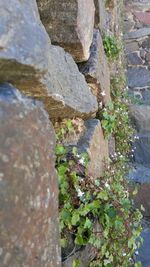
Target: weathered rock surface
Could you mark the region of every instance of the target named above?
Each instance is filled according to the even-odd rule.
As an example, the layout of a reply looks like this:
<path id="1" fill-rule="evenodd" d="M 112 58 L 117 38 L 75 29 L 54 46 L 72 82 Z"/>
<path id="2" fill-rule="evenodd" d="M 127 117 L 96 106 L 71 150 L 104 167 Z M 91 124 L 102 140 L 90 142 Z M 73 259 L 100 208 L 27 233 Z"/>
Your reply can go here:
<path id="1" fill-rule="evenodd" d="M 109 159 L 108 158 L 108 141 L 104 139 L 103 132 L 101 126 L 100 121 L 96 119 L 90 119 L 85 122 L 85 125 L 86 129 L 84 134 L 79 140 L 77 144 L 78 149 L 79 153 L 87 152 L 90 160 L 87 169 L 87 173 L 95 178 L 100 177 L 102 174 L 104 170 L 104 166 L 105 160 Z"/>
<path id="2" fill-rule="evenodd" d="M 145 167 L 141 165 L 136 165 L 134 169 L 130 175 L 130 179 L 136 183 L 138 184 L 138 192 L 134 199 L 135 206 L 139 208 L 142 204 L 145 209 L 144 214 L 146 216 L 150 216 L 150 193 L 149 195 L 150 189 L 150 168 Z"/>
<path id="3" fill-rule="evenodd" d="M 141 58 L 137 52 L 133 52 L 135 53 L 131 53 L 127 54 L 127 57 L 128 65 L 142 65 L 143 63 L 143 62 Z"/>
<path id="4" fill-rule="evenodd" d="M 137 260 L 141 262 L 142 266 L 143 267 L 149 267 L 150 265 L 150 226 L 147 226 L 149 227 L 144 228 L 141 234 L 141 238 L 142 237 L 144 241 L 141 247 L 140 247 L 138 251 L 139 251 L 139 255 L 137 256 Z"/>
<path id="5" fill-rule="evenodd" d="M 106 12 L 103 0 L 94 0 L 95 8 L 95 27 L 101 29 L 99 30 L 103 32 L 105 30 L 106 26 Z"/>
<path id="6" fill-rule="evenodd" d="M 143 12 L 135 11 L 134 14 L 137 19 L 145 25 L 148 25 L 146 26 L 150 25 L 150 12 Z"/>
<path id="7" fill-rule="evenodd" d="M 144 37 L 150 35 L 150 28 L 146 27 L 144 28 L 142 28 L 135 31 L 132 31 L 124 35 L 124 38 L 127 39 L 136 39 Z"/>
<path id="8" fill-rule="evenodd" d="M 144 48 L 149 49 L 150 49 L 150 37 L 147 38 L 143 40 L 145 41 L 143 41 L 141 47 L 142 45 L 142 48 L 146 49 Z"/>
<path id="9" fill-rule="evenodd" d="M 68 257 L 68 259 L 67 259 L 63 262 L 62 263 L 62 267 L 69 267 L 73 266 L 73 262 L 74 260 L 78 260 L 79 258 L 80 262 L 80 267 L 84 267 L 89 265 L 91 258 L 90 260 L 91 256 L 91 247 L 89 246 L 87 246 L 81 250 L 76 252 L 75 255 Z"/>
<path id="10" fill-rule="evenodd" d="M 38 5 L 41 19 L 50 37 L 53 44 L 61 45 L 67 52 L 71 53 L 75 60 L 78 62 L 87 60 L 89 56 L 89 49 L 92 41 L 94 22 L 95 9 L 93 0 L 61 0 L 55 1 L 57 0 L 37 0 Z"/>
<path id="11" fill-rule="evenodd" d="M 73 59 L 68 53 L 64 53 L 63 49 L 52 45 L 51 49 L 53 57 L 52 63 L 49 67 L 50 70 L 54 70 L 51 72 L 51 76 L 54 82 L 51 87 L 52 93 L 52 101 L 50 101 L 49 97 L 40 96 L 39 99 L 42 99 L 45 103 L 48 110 L 51 118 L 56 117 L 64 118 L 65 117 L 82 117 L 86 118 L 94 116 L 97 110 L 98 106 L 96 98 L 91 92 L 87 84 L 83 75 L 79 72 L 78 68 Z M 55 62 L 57 58 L 57 63 Z M 47 85 L 50 86 L 50 84 Z"/>
<path id="12" fill-rule="evenodd" d="M 97 108 L 96 98 L 93 96 L 88 87 L 83 76 L 79 72 L 77 67 L 71 56 L 65 53 L 62 48 L 51 46 L 50 41 L 46 32 L 40 21 L 35 0 L 21 2 L 16 0 L 9 1 L 7 0 L 0 3 L 2 12 L 0 19 L 1 30 L 0 35 L 0 81 L 8 81 L 16 86 L 26 94 L 38 98 L 44 102 L 51 118 L 80 116 L 78 117 L 87 117 L 96 112 Z"/>
<path id="13" fill-rule="evenodd" d="M 105 104 L 109 102 L 110 100 L 110 75 L 106 57 L 104 51 L 102 39 L 99 30 L 94 30 L 93 41 L 90 50 L 90 56 L 89 60 L 85 63 L 79 64 L 79 69 L 85 76 L 87 82 L 91 88 L 94 95 L 97 96 L 99 102 L 101 101 Z"/>
<path id="14" fill-rule="evenodd" d="M 127 73 L 128 82 L 128 86 L 131 88 L 142 87 L 150 86 L 150 70 L 147 69 L 143 67 L 129 67 Z"/>
<path id="15" fill-rule="evenodd" d="M 146 166 L 150 165 L 150 133 L 144 133 L 146 134 L 142 133 L 144 134 L 138 134 L 139 138 L 140 139 L 135 141 L 135 145 L 136 149 L 134 153 L 135 161 L 136 162 L 140 164 L 144 164 L 142 165 Z"/>
<path id="16" fill-rule="evenodd" d="M 146 105 L 130 105 L 130 115 L 133 123 L 137 131 L 141 133 L 146 133 L 150 132 L 150 106 Z"/>
<path id="17" fill-rule="evenodd" d="M 139 50 L 138 42 L 129 42 L 131 43 L 126 43 L 125 46 L 126 53 L 129 53 Z"/>
<path id="18" fill-rule="evenodd" d="M 47 114 L 44 110 L 42 105 L 21 95 L 16 89 L 6 84 L 1 84 L 0 89 L 0 149 L 0 212 L 1 216 L 0 233 L 0 266 L 15 267 L 25 266 L 30 267 L 39 267 L 43 266 L 48 267 L 56 267 L 60 266 L 59 244 L 58 223 L 58 188 L 55 167 L 55 161 L 54 152 L 55 142 L 54 131 Z"/>

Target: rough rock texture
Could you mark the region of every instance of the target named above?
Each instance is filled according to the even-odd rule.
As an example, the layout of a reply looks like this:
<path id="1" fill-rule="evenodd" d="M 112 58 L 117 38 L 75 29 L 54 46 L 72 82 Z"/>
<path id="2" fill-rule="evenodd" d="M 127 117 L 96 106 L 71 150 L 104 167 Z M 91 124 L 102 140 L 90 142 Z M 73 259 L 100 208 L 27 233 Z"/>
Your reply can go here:
<path id="1" fill-rule="evenodd" d="M 69 267 L 74 266 L 72 265 L 74 260 L 79 259 L 80 259 L 80 267 L 84 267 L 89 265 L 91 257 L 91 250 L 90 246 L 87 246 L 81 250 L 76 252 L 75 255 L 71 256 L 63 262 L 62 263 L 62 267 Z"/>
<path id="2" fill-rule="evenodd" d="M 102 32 L 105 30 L 106 26 L 106 12 L 104 2 L 103 0 L 94 0 L 95 8 L 95 27 L 100 29 L 101 33 Z"/>
<path id="3" fill-rule="evenodd" d="M 130 105 L 130 116 L 137 131 L 138 132 L 143 133 L 150 132 L 150 106 L 146 105 Z"/>
<path id="4" fill-rule="evenodd" d="M 150 164 L 150 133 L 145 133 L 143 134 L 139 134 L 139 136 L 138 134 L 139 138 L 140 139 L 135 141 L 135 145 L 136 149 L 134 153 L 135 161 L 136 162 L 140 164 L 142 164 L 146 166 L 149 166 Z"/>
<path id="5" fill-rule="evenodd" d="M 135 11 L 134 14 L 137 19 L 145 25 L 150 25 L 150 12 L 146 11 L 148 12 L 143 12 Z"/>
<path id="6" fill-rule="evenodd" d="M 79 61 L 84 61 L 88 59 L 89 55 L 89 50 L 92 40 L 94 23 L 94 19 L 95 9 L 93 0 L 69 0 L 71 1 L 65 0 L 37 0 L 38 5 L 41 18 L 42 21 L 51 39 L 52 43 L 62 46 L 67 52 L 71 53 L 75 60 L 81 62 Z"/>
<path id="7" fill-rule="evenodd" d="M 142 237 L 144 241 L 142 245 L 139 249 L 139 255 L 137 256 L 137 260 L 141 262 L 142 266 L 143 267 L 149 267 L 150 265 L 150 225 L 148 225 L 148 227 L 144 225 L 144 228 L 142 232 L 141 237 Z"/>
<path id="8" fill-rule="evenodd" d="M 132 88 L 143 87 L 150 86 L 150 70 L 149 70 L 144 67 L 130 67 L 127 72 L 128 82 L 129 87 Z"/>
<path id="9" fill-rule="evenodd" d="M 1 134 L 0 139 L 0 209 L 1 219 L 0 230 L 1 234 L 0 239 L 0 266 L 15 267 L 25 266 L 28 267 L 56 267 L 60 266 L 58 222 L 58 189 L 56 173 L 54 166 L 55 162 L 54 151 L 55 143 L 54 130 L 48 118 L 48 114 L 44 111 L 42 105 L 21 95 L 16 89 L 6 84 L 0 85 L 0 130 Z"/>
<path id="10" fill-rule="evenodd" d="M 110 75 L 108 66 L 107 61 L 104 50 L 101 36 L 99 30 L 94 30 L 93 41 L 90 50 L 90 56 L 89 60 L 85 63 L 79 64 L 79 69 L 85 76 L 87 82 L 91 88 L 93 94 L 97 96 L 99 102 L 102 101 L 104 105 L 110 101 Z"/>
<path id="11" fill-rule="evenodd" d="M 145 209 L 144 215 L 146 216 L 150 216 L 150 180 L 150 168 L 145 167 L 142 165 L 137 165 L 136 163 L 136 165 L 130 176 L 130 179 L 136 183 L 138 184 L 138 193 L 135 197 L 134 202 L 136 207 L 140 208 L 140 207 L 142 204 Z"/>
<path id="12" fill-rule="evenodd" d="M 64 53 L 63 49 L 52 45 L 51 49 L 53 57 L 53 60 L 51 65 L 50 70 L 53 70 L 52 74 L 52 78 L 54 82 L 51 87 L 52 93 L 52 100 L 46 97 L 40 96 L 39 99 L 42 99 L 45 103 L 48 110 L 51 118 L 55 118 L 61 117 L 59 118 L 72 117 L 80 117 L 87 118 L 95 115 L 98 107 L 96 98 L 91 92 L 83 76 L 79 71 L 77 66 L 70 55 L 68 53 Z M 55 62 L 57 58 L 57 63 Z M 47 85 L 50 86 L 50 84 Z"/>
<path id="13" fill-rule="evenodd" d="M 135 31 L 130 32 L 123 37 L 126 39 L 136 39 L 144 37 L 150 35 L 150 28 L 144 27 L 146 28 L 139 29 Z"/>
<path id="14" fill-rule="evenodd" d="M 139 188 L 138 193 L 135 199 L 135 205 L 139 207 L 143 205 L 145 209 L 144 216 L 150 216 L 150 148 L 150 89 L 150 75 L 149 60 L 150 36 L 149 20 L 150 16 L 150 4 L 149 0 L 135 0 L 133 1 L 125 0 L 126 6 L 126 22 L 129 27 L 125 29 L 126 55 L 127 53 L 128 63 L 127 73 L 128 79 L 128 84 L 132 97 L 136 104 L 132 104 L 129 106 L 131 118 L 137 134 L 133 147 L 135 149 L 134 154 L 134 168 L 130 175 L 130 179 L 139 184 Z M 148 262 L 142 261 L 144 267 L 150 266 L 150 260 L 146 261 Z"/>
<path id="15" fill-rule="evenodd" d="M 141 59 L 139 54 L 135 52 L 134 53 L 130 53 L 127 55 L 128 65 L 141 65 L 143 63 L 142 59 Z"/>
<path id="16" fill-rule="evenodd" d="M 2 13 L 0 17 L 0 23 L 1 27 L 0 36 L 0 80 L 11 82 L 28 95 L 36 97 L 44 102 L 51 118 L 80 116 L 78 117 L 88 117 L 96 112 L 97 108 L 96 98 L 91 93 L 83 77 L 79 72 L 77 67 L 71 56 L 65 53 L 63 49 L 55 47 L 50 45 L 50 41 L 46 32 L 40 21 L 35 0 L 21 2 L 17 0 L 7 1 L 0 1 Z"/>
<path id="17" fill-rule="evenodd" d="M 87 169 L 87 173 L 95 178 L 100 177 L 102 174 L 104 170 L 104 163 L 108 158 L 108 141 L 105 140 L 103 134 L 101 126 L 100 121 L 96 119 L 90 119 L 85 122 L 85 125 L 86 129 L 84 134 L 80 139 L 77 144 L 78 150 L 80 152 L 87 152 L 89 156 L 90 160 Z"/>

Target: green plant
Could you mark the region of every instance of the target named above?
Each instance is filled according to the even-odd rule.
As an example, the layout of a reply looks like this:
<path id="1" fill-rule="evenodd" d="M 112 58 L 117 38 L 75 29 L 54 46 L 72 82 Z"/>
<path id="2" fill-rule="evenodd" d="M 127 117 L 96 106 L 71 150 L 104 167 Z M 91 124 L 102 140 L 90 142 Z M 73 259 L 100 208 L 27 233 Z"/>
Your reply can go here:
<path id="1" fill-rule="evenodd" d="M 130 200 L 126 182 L 124 179 L 126 173 L 126 169 L 124 169 L 124 158 L 119 156 L 114 163 L 106 164 L 106 170 L 103 177 L 97 178 L 95 181 L 92 177 L 88 177 L 86 173 L 86 167 L 88 163 L 87 155 L 85 154 L 79 156 L 75 147 L 69 154 L 64 147 L 59 144 L 56 147 L 56 153 L 57 157 L 56 166 L 58 171 L 60 192 L 59 196 L 60 200 L 60 229 L 62 238 L 61 243 L 62 247 L 67 246 L 67 237 L 66 232 L 71 232 L 74 237 L 74 241 L 75 245 L 84 246 L 87 244 L 91 244 L 95 250 L 95 257 L 90 264 L 90 267 L 121 267 L 131 266 L 129 260 L 140 243 L 140 239 L 137 243 L 136 240 L 141 230 L 139 222 L 141 218 L 141 215 L 139 211 L 133 209 L 132 201 Z M 96 224 L 100 225 L 97 229 Z"/>
<path id="2" fill-rule="evenodd" d="M 118 42 L 115 36 L 105 36 L 103 39 L 103 43 L 105 52 L 108 58 L 113 59 L 117 59 L 119 56 L 119 52 L 120 54 L 121 47 Z"/>
<path id="3" fill-rule="evenodd" d="M 59 179 L 60 220 L 61 244 L 63 248 L 67 246 L 68 242 L 68 234 L 71 233 L 74 241 L 74 249 L 72 253 L 75 251 L 76 246 L 83 247 L 89 244 L 93 247 L 94 255 L 88 267 L 141 267 L 140 262 L 134 262 L 133 256 L 143 240 L 139 237 L 142 229 L 140 224 L 142 216 L 141 212 L 133 207 L 133 201 L 129 193 L 127 182 L 125 178 L 129 169 L 128 162 L 128 158 L 131 148 L 131 143 L 133 136 L 133 132 L 128 115 L 127 94 L 125 89 L 126 83 L 124 76 L 121 75 L 122 70 L 118 63 L 118 74 L 111 78 L 111 96 L 112 100 L 98 115 L 101 121 L 105 137 L 109 139 L 111 135 L 115 137 L 116 152 L 110 161 L 105 163 L 105 171 L 102 177 L 97 177 L 96 181 L 92 177 L 88 176 L 86 170 L 88 162 L 87 154 L 79 155 L 76 148 L 68 152 L 66 148 L 61 144 L 66 133 L 74 131 L 74 126 L 70 120 L 71 127 L 62 126 L 65 130 L 59 129 L 60 134 L 57 137 L 56 155 L 57 157 L 56 163 Z M 106 36 L 104 39 L 104 46 L 107 56 L 111 59 L 116 59 L 119 57 L 120 47 L 115 37 Z M 73 267 L 80 267 L 79 258 L 73 262 Z M 133 195 L 137 192 L 134 190 Z"/>

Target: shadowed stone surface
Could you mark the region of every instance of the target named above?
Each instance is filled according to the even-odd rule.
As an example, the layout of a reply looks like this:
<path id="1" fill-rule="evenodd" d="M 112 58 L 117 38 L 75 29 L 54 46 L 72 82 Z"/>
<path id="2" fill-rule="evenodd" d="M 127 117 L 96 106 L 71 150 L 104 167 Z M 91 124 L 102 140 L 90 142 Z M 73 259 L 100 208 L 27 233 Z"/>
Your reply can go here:
<path id="1" fill-rule="evenodd" d="M 38 5 L 41 18 L 42 21 L 51 39 L 53 44 L 61 45 L 67 52 L 71 53 L 75 60 L 78 62 L 87 60 L 89 56 L 89 49 L 92 41 L 94 22 L 95 9 L 93 0 L 69 0 L 71 1 L 65 0 L 37 0 Z"/>
<path id="2" fill-rule="evenodd" d="M 137 256 L 137 260 L 141 261 L 142 265 L 142 267 L 149 267 L 150 265 L 150 228 L 148 228 L 146 227 L 142 232 L 141 236 L 144 240 L 143 244 L 139 249 L 139 255 Z"/>
<path id="3" fill-rule="evenodd" d="M 80 267 L 85 267 L 89 265 L 91 256 L 91 247 L 89 246 L 87 246 L 81 250 L 76 252 L 75 255 L 71 256 L 66 260 L 62 263 L 62 267 L 69 267 L 73 266 L 72 263 L 73 265 L 73 261 L 79 259 L 80 261 Z"/>
<path id="4" fill-rule="evenodd" d="M 145 183 L 141 185 L 141 187 L 140 185 L 138 189 L 138 193 L 134 200 L 136 207 L 140 208 L 142 204 L 145 209 L 146 210 L 142 213 L 146 216 L 150 216 L 150 183 Z"/>
<path id="5" fill-rule="evenodd" d="M 143 41 L 141 47 L 142 45 L 142 48 L 150 49 L 150 37 L 147 38 Z"/>
<path id="6" fill-rule="evenodd" d="M 93 96 L 88 87 L 83 76 L 79 72 L 77 67 L 71 56 L 65 52 L 62 48 L 51 46 L 50 41 L 46 32 L 40 21 L 35 0 L 28 1 L 8 0 L 4 1 L 0 0 L 0 7 L 1 13 L 0 20 L 1 29 L 0 33 L 0 80 L 10 82 L 27 95 L 36 97 L 44 102 L 51 118 L 66 117 L 71 117 L 75 116 L 82 117 L 89 117 L 96 112 L 97 108 L 96 98 Z"/>
<path id="7" fill-rule="evenodd" d="M 90 50 L 90 56 L 89 60 L 85 63 L 79 64 L 79 69 L 85 76 L 87 82 L 90 86 L 92 90 L 93 94 L 97 96 L 99 102 L 101 101 L 105 104 L 109 102 L 110 100 L 110 75 L 108 66 L 107 61 L 104 50 L 101 36 L 99 30 L 94 30 L 93 41 Z"/>
<path id="8" fill-rule="evenodd" d="M 85 126 L 86 128 L 85 133 L 80 139 L 77 144 L 78 150 L 81 154 L 83 152 L 87 152 L 89 156 L 90 160 L 87 169 L 88 174 L 94 177 L 95 178 L 100 177 L 100 175 L 102 175 L 104 168 L 104 161 L 108 159 L 108 141 L 105 140 L 103 134 L 101 126 L 100 121 L 96 119 L 90 119 L 85 122 Z"/>
<path id="9" fill-rule="evenodd" d="M 141 133 L 148 132 L 150 132 L 150 106 L 146 105 L 130 105 L 130 115 L 133 123 L 137 131 Z"/>
<path id="10" fill-rule="evenodd" d="M 0 233 L 0 266 L 15 267 L 25 266 L 28 267 L 60 267 L 58 223 L 58 188 L 55 167 L 55 158 L 54 154 L 55 142 L 54 130 L 49 120 L 48 115 L 44 110 L 42 105 L 21 95 L 16 89 L 6 84 L 0 86 L 0 149 L 0 211 L 1 216 Z"/>
<path id="11" fill-rule="evenodd" d="M 136 162 L 140 164 L 142 164 L 146 166 L 150 165 L 150 133 L 146 133 L 148 134 L 139 134 L 139 140 L 137 140 L 135 141 L 135 145 L 136 149 L 134 153 L 135 161 Z"/>
<path id="12" fill-rule="evenodd" d="M 142 59 L 139 57 L 138 53 L 134 52 L 136 53 L 130 53 L 127 55 L 128 65 L 142 65 L 143 63 Z"/>
<path id="13" fill-rule="evenodd" d="M 129 67 L 127 71 L 128 85 L 131 88 L 137 87 L 141 87 L 150 86 L 150 70 L 147 69 L 143 67 Z"/>
<path id="14" fill-rule="evenodd" d="M 142 204 L 145 209 L 145 212 L 143 212 L 145 216 L 150 216 L 150 179 L 150 168 L 146 167 L 145 167 L 142 165 L 136 165 L 130 174 L 129 177 L 131 180 L 138 184 L 138 192 L 136 196 L 134 198 L 134 202 L 136 206 L 136 207 L 140 208 L 140 207 Z"/>

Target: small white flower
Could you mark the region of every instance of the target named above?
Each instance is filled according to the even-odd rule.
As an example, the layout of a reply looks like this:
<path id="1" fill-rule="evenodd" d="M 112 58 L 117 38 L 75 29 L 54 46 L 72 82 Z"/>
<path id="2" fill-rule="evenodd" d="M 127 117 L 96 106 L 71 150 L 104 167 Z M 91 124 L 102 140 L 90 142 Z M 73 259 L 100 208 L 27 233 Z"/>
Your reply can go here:
<path id="1" fill-rule="evenodd" d="M 124 256 L 126 256 L 126 253 L 121 254 Z"/>
<path id="2" fill-rule="evenodd" d="M 83 165 L 85 162 L 83 158 L 82 157 L 79 161 L 79 163 Z"/>
<path id="3" fill-rule="evenodd" d="M 106 181 L 105 186 L 106 188 L 110 189 L 110 186 Z"/>
<path id="4" fill-rule="evenodd" d="M 106 94 L 103 90 L 101 93 L 102 96 L 105 96 Z"/>
<path id="5" fill-rule="evenodd" d="M 139 255 L 139 252 L 137 251 L 135 251 L 135 255 Z"/>
<path id="6" fill-rule="evenodd" d="M 103 104 L 102 102 L 99 102 L 99 108 L 102 108 Z"/>
<path id="7" fill-rule="evenodd" d="M 84 194 L 84 192 L 83 192 L 79 189 L 77 189 L 78 197 L 82 197 Z"/>

